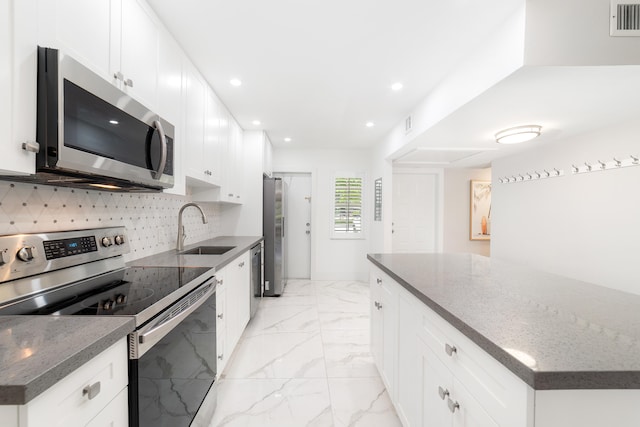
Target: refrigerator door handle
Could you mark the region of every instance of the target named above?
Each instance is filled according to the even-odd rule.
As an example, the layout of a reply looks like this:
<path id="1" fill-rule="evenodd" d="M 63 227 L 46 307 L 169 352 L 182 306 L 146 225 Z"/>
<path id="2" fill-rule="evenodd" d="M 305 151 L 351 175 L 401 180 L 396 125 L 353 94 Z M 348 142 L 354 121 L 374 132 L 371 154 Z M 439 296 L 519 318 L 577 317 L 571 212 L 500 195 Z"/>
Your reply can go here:
<path id="1" fill-rule="evenodd" d="M 282 220 L 282 234 L 281 234 L 283 238 L 285 235 L 285 218 L 283 215 Z"/>

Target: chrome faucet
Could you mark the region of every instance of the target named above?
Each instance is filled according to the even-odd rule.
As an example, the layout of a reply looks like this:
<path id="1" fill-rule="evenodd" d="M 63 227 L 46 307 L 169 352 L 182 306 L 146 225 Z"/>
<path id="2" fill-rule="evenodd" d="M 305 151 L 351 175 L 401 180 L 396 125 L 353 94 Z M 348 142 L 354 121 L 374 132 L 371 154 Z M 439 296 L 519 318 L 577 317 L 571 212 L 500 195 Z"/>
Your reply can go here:
<path id="1" fill-rule="evenodd" d="M 203 224 L 207 224 L 208 220 L 203 210 L 198 204 L 194 203 L 188 203 L 183 205 L 180 210 L 178 216 L 178 225 L 177 248 L 178 252 L 184 250 L 184 241 L 186 237 L 184 231 L 184 227 L 182 223 L 182 216 L 183 212 L 187 207 L 191 206 L 195 207 L 201 212 Z"/>

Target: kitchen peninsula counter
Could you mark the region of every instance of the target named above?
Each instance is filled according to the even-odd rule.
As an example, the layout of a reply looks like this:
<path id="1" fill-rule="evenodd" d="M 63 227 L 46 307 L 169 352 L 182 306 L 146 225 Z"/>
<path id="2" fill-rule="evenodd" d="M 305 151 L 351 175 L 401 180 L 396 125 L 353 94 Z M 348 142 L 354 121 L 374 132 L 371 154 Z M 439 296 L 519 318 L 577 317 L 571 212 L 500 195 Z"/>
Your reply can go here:
<path id="1" fill-rule="evenodd" d="M 640 296 L 615 290 L 473 254 L 369 254 L 368 259 L 400 285 L 535 390 L 588 389 L 640 389 Z"/>

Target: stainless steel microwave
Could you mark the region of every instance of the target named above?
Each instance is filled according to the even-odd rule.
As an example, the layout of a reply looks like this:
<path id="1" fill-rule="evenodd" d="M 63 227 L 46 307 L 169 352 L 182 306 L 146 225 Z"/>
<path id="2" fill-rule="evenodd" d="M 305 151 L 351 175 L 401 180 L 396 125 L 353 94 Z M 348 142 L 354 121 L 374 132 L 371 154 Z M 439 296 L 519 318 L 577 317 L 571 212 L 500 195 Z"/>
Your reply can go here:
<path id="1" fill-rule="evenodd" d="M 145 107 L 130 96 L 64 53 L 55 49 L 38 47 L 37 131 L 36 136 L 39 148 L 36 158 L 36 175 L 31 179 L 41 183 L 113 190 L 138 191 L 159 190 L 173 186 L 174 180 L 173 156 L 175 127 Z"/>

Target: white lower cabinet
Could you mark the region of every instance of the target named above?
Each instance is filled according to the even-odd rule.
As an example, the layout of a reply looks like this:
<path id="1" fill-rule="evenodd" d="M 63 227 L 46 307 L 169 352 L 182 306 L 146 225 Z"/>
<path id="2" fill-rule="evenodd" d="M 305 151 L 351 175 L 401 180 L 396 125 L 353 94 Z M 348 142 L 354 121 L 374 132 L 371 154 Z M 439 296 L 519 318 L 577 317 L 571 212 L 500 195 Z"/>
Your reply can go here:
<path id="1" fill-rule="evenodd" d="M 223 268 L 216 272 L 217 285 L 216 294 L 216 309 L 217 313 L 216 326 L 217 339 L 216 344 L 218 356 L 217 365 L 218 376 L 222 373 L 250 318 L 250 256 L 249 250 Z"/>
<path id="2" fill-rule="evenodd" d="M 47 427 L 94 426 L 126 427 L 128 423 L 128 353 L 127 338 L 125 337 L 80 367 L 25 405 L 0 407 L 0 413 L 3 417 L 0 423 L 3 427 Z"/>
<path id="3" fill-rule="evenodd" d="M 420 301 L 378 268 L 372 267 L 370 276 L 372 304 L 371 319 L 371 351 L 401 421 L 405 426 L 466 427 L 533 427 L 533 390 L 494 359 L 428 308 Z"/>

